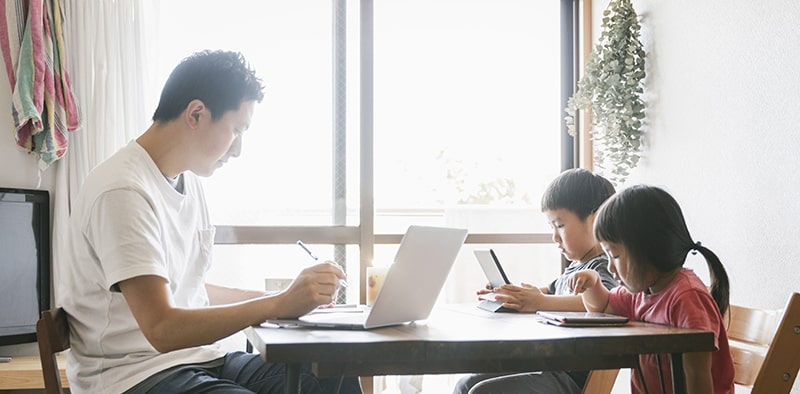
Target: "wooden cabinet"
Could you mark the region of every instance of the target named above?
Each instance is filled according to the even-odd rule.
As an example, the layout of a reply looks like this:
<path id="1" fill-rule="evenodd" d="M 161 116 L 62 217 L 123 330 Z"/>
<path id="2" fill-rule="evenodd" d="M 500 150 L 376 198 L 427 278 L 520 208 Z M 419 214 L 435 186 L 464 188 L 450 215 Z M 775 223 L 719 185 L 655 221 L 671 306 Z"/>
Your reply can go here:
<path id="1" fill-rule="evenodd" d="M 7 363 L 0 363 L 0 390 L 37 389 L 43 389 L 44 387 L 40 360 L 38 356 L 20 356 L 18 357 L 13 357 L 11 361 Z M 68 383 L 65 370 L 66 362 L 66 356 L 60 355 L 58 359 L 59 370 L 61 375 L 61 380 L 64 387 L 68 387 Z"/>

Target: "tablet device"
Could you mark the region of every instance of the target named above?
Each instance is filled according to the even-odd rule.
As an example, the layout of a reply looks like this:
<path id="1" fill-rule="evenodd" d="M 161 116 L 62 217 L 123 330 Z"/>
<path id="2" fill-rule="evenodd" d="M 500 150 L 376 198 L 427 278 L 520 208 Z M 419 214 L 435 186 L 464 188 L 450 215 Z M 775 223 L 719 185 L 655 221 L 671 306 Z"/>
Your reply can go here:
<path id="1" fill-rule="evenodd" d="M 481 267 L 491 286 L 495 288 L 511 283 L 508 279 L 493 249 L 475 249 L 474 253 Z M 516 312 L 516 310 L 506 308 L 502 306 L 503 302 L 494 299 L 495 293 L 489 293 L 480 296 L 481 301 L 478 305 L 478 308 L 493 312 Z"/>
<path id="2" fill-rule="evenodd" d="M 508 279 L 493 249 L 486 250 L 474 250 L 474 253 L 483 271 L 492 287 L 495 288 L 499 287 L 504 284 L 508 284 L 512 283 Z"/>
<path id="3" fill-rule="evenodd" d="M 613 326 L 625 324 L 630 320 L 626 317 L 599 312 L 585 312 L 563 311 L 536 311 L 537 315 L 543 317 L 545 323 L 561 326 Z"/>

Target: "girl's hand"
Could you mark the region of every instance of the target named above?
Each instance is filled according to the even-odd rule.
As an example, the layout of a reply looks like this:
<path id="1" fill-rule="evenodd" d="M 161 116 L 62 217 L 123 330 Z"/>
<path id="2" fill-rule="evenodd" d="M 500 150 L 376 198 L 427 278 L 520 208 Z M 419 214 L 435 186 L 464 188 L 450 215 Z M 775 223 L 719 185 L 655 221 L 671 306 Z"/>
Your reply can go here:
<path id="1" fill-rule="evenodd" d="M 592 288 L 600 283 L 600 277 L 597 271 L 593 270 L 584 270 L 573 273 L 570 277 L 568 281 L 569 286 L 573 294 L 581 294 L 587 290 Z"/>
<path id="2" fill-rule="evenodd" d="M 608 307 L 609 299 L 609 290 L 603 286 L 598 271 L 587 269 L 572 274 L 568 280 L 568 284 L 574 294 L 580 294 L 585 310 L 591 312 L 597 312 L 614 313 L 612 309 Z"/>

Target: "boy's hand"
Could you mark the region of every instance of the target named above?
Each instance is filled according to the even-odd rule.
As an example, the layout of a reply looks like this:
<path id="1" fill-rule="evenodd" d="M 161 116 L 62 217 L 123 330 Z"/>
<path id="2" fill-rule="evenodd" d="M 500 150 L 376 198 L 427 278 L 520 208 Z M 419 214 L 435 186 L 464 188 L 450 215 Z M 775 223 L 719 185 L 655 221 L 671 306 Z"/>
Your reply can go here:
<path id="1" fill-rule="evenodd" d="M 479 301 L 480 299 L 481 294 L 482 295 L 491 293 L 494 290 L 491 284 L 492 283 L 487 283 L 484 288 L 479 289 L 476 293 L 479 297 Z"/>
<path id="2" fill-rule="evenodd" d="M 540 306 L 543 300 L 544 295 L 539 288 L 522 282 L 520 286 L 507 284 L 500 287 L 494 292 L 498 294 L 494 299 L 504 302 L 504 307 L 522 312 L 528 312 L 533 313 L 540 309 Z"/>
<path id="3" fill-rule="evenodd" d="M 568 281 L 569 286 L 573 294 L 580 294 L 600 283 L 600 277 L 597 271 L 588 269 L 573 273 L 570 277 Z"/>

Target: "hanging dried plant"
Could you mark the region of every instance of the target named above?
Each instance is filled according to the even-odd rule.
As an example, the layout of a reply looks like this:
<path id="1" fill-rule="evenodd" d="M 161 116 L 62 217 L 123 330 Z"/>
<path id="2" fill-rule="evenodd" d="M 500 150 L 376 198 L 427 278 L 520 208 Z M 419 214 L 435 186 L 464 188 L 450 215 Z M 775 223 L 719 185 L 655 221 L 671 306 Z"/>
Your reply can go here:
<path id="1" fill-rule="evenodd" d="M 641 26 L 630 0 L 612 0 L 603 14 L 601 35 L 587 62 L 585 74 L 579 81 L 577 90 L 567 103 L 565 119 L 570 135 L 575 135 L 575 118 L 578 110 L 592 109 L 592 126 L 590 133 L 595 143 L 593 152 L 594 164 L 599 172 L 618 185 L 625 181 L 633 168 L 638 165 L 641 149 L 643 121 L 645 117 L 645 103 L 643 99 L 646 54 L 639 39 Z"/>

